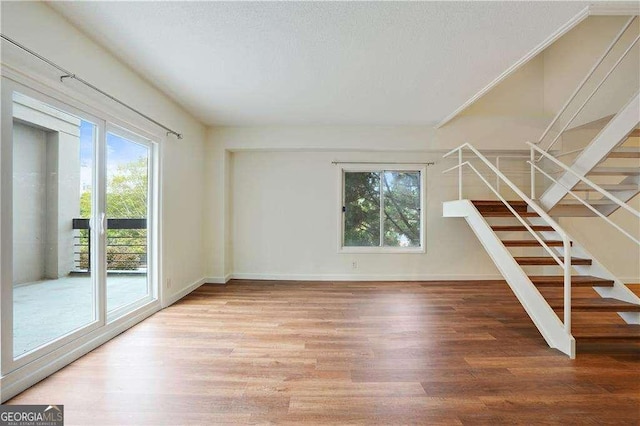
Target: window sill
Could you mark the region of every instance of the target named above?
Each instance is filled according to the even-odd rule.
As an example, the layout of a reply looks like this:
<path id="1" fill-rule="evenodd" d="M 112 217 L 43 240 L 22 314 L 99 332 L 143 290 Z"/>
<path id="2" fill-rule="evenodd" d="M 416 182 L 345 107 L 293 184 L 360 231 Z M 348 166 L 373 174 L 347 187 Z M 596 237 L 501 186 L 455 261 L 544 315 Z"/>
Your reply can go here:
<path id="1" fill-rule="evenodd" d="M 403 248 L 389 247 L 340 247 L 338 251 L 340 255 L 341 254 L 424 254 L 426 250 L 422 247 Z"/>

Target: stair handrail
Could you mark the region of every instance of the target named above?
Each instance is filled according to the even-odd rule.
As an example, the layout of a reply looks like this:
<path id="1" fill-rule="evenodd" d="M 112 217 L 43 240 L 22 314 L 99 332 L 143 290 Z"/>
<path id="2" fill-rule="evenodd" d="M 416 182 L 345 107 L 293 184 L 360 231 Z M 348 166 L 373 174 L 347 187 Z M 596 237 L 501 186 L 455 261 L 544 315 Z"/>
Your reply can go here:
<path id="1" fill-rule="evenodd" d="M 522 154 L 507 154 L 505 155 L 497 155 L 495 159 L 495 165 L 497 169 L 502 171 L 501 168 L 500 163 L 501 165 L 501 159 L 516 159 L 527 158 L 529 157 Z M 496 188 L 499 193 L 500 191 L 500 179 L 497 175 L 496 178 Z M 518 173 L 520 173 L 519 170 Z"/>
<path id="2" fill-rule="evenodd" d="M 560 167 L 567 172 L 568 172 L 590 187 L 616 204 L 620 207 L 628 211 L 640 219 L 640 212 L 634 209 L 626 203 L 615 196 L 586 177 L 581 175 L 570 167 L 560 161 L 552 155 L 539 148 L 538 146 L 528 141 L 526 143 L 532 151 L 534 150 Z M 546 173 L 537 166 L 533 165 L 530 161 L 527 161 L 531 166 L 546 174 Z M 559 182 L 554 178 L 549 178 L 567 189 L 571 189 Z"/>
<path id="3" fill-rule="evenodd" d="M 556 221 L 549 216 L 548 213 L 524 193 L 483 155 L 474 147 L 469 143 L 465 143 L 445 154 L 442 158 L 446 158 L 458 151 L 458 164 L 442 172 L 444 174 L 458 169 L 458 192 L 459 200 L 462 200 L 462 170 L 463 166 L 467 166 L 476 173 L 479 177 L 509 210 L 563 269 L 564 287 L 564 301 L 563 309 L 564 319 L 563 324 L 566 332 L 571 335 L 571 242 L 568 236 Z M 472 152 L 511 189 L 553 229 L 562 238 L 564 259 L 562 261 L 555 253 L 538 235 L 522 217 L 500 194 L 476 168 L 468 161 L 462 161 L 463 156 L 462 151 L 466 148 Z"/>
<path id="4" fill-rule="evenodd" d="M 551 248 L 536 234 L 530 226 L 514 208 L 498 193 L 497 189 L 493 188 L 488 182 L 474 166 L 468 161 L 466 161 L 461 164 L 461 166 L 469 166 L 483 181 L 494 193 L 499 199 L 516 217 L 521 223 L 534 237 L 548 252 L 560 266 L 563 266 L 564 264 Z M 455 166 L 442 172 L 446 173 L 455 169 L 459 168 L 459 166 Z"/>
<path id="5" fill-rule="evenodd" d="M 578 200 L 585 206 L 597 215 L 603 219 L 609 224 L 615 228 L 637 244 L 640 245 L 640 241 L 634 237 L 595 208 L 590 204 L 583 199 L 578 196 L 565 185 L 559 182 L 553 178 L 543 170 L 539 167 L 530 161 L 526 162 L 530 164 L 536 169 L 548 178 L 553 182 L 561 186 L 571 195 Z"/>
<path id="6" fill-rule="evenodd" d="M 640 35 L 638 35 L 612 67 L 602 79 L 599 84 L 595 87 L 588 97 L 584 100 L 582 104 L 578 109 L 571 117 L 556 136 L 546 150 L 548 151 L 552 148 L 576 117 L 579 115 L 599 89 L 606 81 L 608 78 L 627 55 L 638 42 L 640 39 Z"/>
<path id="7" fill-rule="evenodd" d="M 555 154 L 556 159 L 557 158 L 574 154 L 584 151 L 585 148 L 580 148 L 561 153 Z"/>
<path id="8" fill-rule="evenodd" d="M 618 206 L 630 212 L 640 219 L 640 212 L 634 209 L 612 194 L 590 180 L 574 171 L 573 169 L 565 165 L 548 153 L 542 151 L 539 147 L 534 144 L 527 142 L 531 149 L 539 152 L 547 158 L 561 167 L 566 171 L 570 173 Z M 569 186 L 564 184 L 546 172 L 532 161 L 526 161 L 529 165 L 549 179 L 554 183 L 559 185 L 565 189 L 570 195 L 579 201 L 590 210 L 637 244 L 640 245 L 640 240 L 633 236 L 613 221 L 582 198 L 577 195 Z"/>
<path id="9" fill-rule="evenodd" d="M 588 81 L 612 50 L 637 17 L 636 15 L 632 15 L 627 21 L 620 31 L 616 35 L 616 36 L 579 84 L 571 95 L 562 107 L 557 113 L 540 137 L 537 144 L 541 144 L 544 139 L 552 128 L 569 106 Z M 577 115 L 581 112 L 588 102 L 607 79 L 610 75 L 638 41 L 638 38 L 636 38 L 612 67 L 575 114 L 571 118 L 563 128 L 556 136 L 547 148 L 546 151 L 550 150 Z"/>

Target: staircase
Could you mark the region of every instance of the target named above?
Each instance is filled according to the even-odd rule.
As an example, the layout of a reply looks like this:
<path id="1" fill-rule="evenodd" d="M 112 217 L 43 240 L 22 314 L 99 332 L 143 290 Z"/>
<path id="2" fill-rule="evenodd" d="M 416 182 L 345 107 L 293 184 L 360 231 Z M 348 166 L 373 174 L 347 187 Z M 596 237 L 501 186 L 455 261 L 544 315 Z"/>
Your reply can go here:
<path id="1" fill-rule="evenodd" d="M 640 36 L 639 17 L 635 15 L 629 18 L 544 131 L 536 144 L 530 144 L 532 164 L 532 191 L 535 190 L 534 181 L 537 173 L 551 180 L 551 184 L 538 199 L 539 205 L 554 216 L 592 216 L 607 217 L 634 198 L 640 191 L 640 79 L 637 74 L 640 51 Z M 600 129 L 599 133 L 582 149 L 559 153 L 557 143 L 563 140 L 571 130 Z M 551 161 L 561 174 L 557 179 L 550 170 L 543 170 L 538 163 L 543 159 Z M 558 160 L 561 156 L 577 153 L 576 159 L 566 165 Z M 580 142 L 567 137 L 567 144 Z M 532 192 L 532 199 L 537 199 Z"/>
<path id="2" fill-rule="evenodd" d="M 609 271 L 556 221 L 557 217 L 596 217 L 624 235 L 640 246 L 637 230 L 629 232 L 609 217 L 619 209 L 640 221 L 640 212 L 628 203 L 640 194 L 640 87 L 635 73 L 640 35 L 637 16 L 631 16 L 544 131 L 536 144 L 527 142 L 530 152 L 527 158 L 530 170 L 530 184 L 525 193 L 499 170 L 499 157 L 495 165 L 473 146 L 466 143 L 446 154 L 444 158 L 457 154 L 458 164 L 442 173 L 458 171 L 458 200 L 443 203 L 443 217 L 464 218 L 549 346 L 557 349 L 573 358 L 576 354 L 576 341 L 594 340 L 601 342 L 612 340 L 633 340 L 640 343 L 640 299 Z M 463 169 L 471 171 L 485 184 L 493 199 L 464 199 Z M 583 136 L 593 129 L 600 130 L 582 149 L 558 153 L 557 142 L 562 141 L 567 131 L 578 130 L 574 135 Z M 517 199 L 508 201 L 501 195 L 501 186 L 508 187 Z M 576 154 L 574 160 L 563 163 L 559 157 Z M 542 182 L 550 184 L 541 196 L 537 197 Z M 580 143 L 580 139 L 567 137 L 566 144 Z M 479 163 L 489 174 L 479 172 L 474 164 Z M 630 73 L 617 73 L 616 69 L 634 71 Z M 472 155 L 470 160 L 464 161 L 465 155 Z M 605 84 L 608 79 L 618 84 Z"/>
<path id="3" fill-rule="evenodd" d="M 583 256 L 571 257 L 571 266 L 578 269 L 571 278 L 572 295 L 571 306 L 571 313 L 610 312 L 619 313 L 634 324 L 640 324 L 640 308 L 640 300 L 632 292 L 621 289 L 615 295 L 601 296 L 599 291 L 605 294 L 612 291 L 616 286 L 616 279 L 612 277 L 607 278 L 600 265 L 571 239 L 572 252 L 583 253 Z M 484 218 L 503 218 L 499 225 L 491 225 L 491 229 L 496 232 L 505 247 L 521 248 L 524 253 L 512 254 L 515 261 L 522 267 L 554 267 L 551 275 L 536 275 L 528 271 L 526 275 L 556 313 L 561 312 L 564 305 L 561 290 L 564 285 L 564 275 L 552 275 L 562 271 L 552 256 L 533 256 L 528 251 L 540 251 L 541 245 L 536 239 L 519 237 L 515 240 L 513 234 L 522 234 L 528 231 L 524 226 L 510 225 L 504 224 L 517 222 L 516 218 L 501 201 L 472 200 L 472 204 Z M 598 324 L 591 318 L 581 318 L 586 320 L 579 323 L 573 323 L 572 332 L 574 337 L 585 338 L 592 337 L 594 329 L 598 331 L 598 336 L 608 335 L 607 330 L 618 339 L 640 339 L 640 325 L 631 326 L 621 329 L 619 325 L 608 323 Z M 546 238 L 543 242 L 549 247 L 563 247 L 563 241 L 557 238 L 557 233 L 550 226 L 534 225 L 537 220 L 532 219 L 531 226 Z M 532 214 L 526 202 L 522 201 L 512 201 L 508 203 L 520 214 L 527 213 L 533 218 L 540 218 L 536 213 Z M 564 263 L 564 257 L 559 258 Z"/>
<path id="4" fill-rule="evenodd" d="M 532 200 L 471 145 L 465 144 L 445 156 L 468 149 L 507 186 L 519 196 L 521 200 L 506 200 L 470 162 L 463 162 L 461 153 L 457 165 L 444 172 L 471 168 L 496 196 L 499 200 L 468 200 L 463 198 L 463 188 L 460 180 L 459 200 L 443 203 L 443 216 L 464 218 L 479 240 L 548 344 L 573 358 L 576 354 L 576 341 L 640 340 L 640 299 L 602 265 L 577 241 L 565 232 L 539 204 Z"/>
<path id="5" fill-rule="evenodd" d="M 618 113 L 577 157 L 563 174 L 549 186 L 539 199 L 540 205 L 553 216 L 561 216 L 580 217 L 597 216 L 599 212 L 607 217 L 619 208 L 620 204 L 613 202 L 613 197 L 623 203 L 627 203 L 640 192 L 640 129 L 637 128 L 640 121 L 640 97 L 637 93 L 626 106 Z M 549 153 L 545 152 L 540 158 L 551 159 Z M 554 163 L 562 168 L 562 164 L 552 159 Z M 586 184 L 583 178 L 596 185 Z M 586 204 L 579 200 L 584 200 Z"/>

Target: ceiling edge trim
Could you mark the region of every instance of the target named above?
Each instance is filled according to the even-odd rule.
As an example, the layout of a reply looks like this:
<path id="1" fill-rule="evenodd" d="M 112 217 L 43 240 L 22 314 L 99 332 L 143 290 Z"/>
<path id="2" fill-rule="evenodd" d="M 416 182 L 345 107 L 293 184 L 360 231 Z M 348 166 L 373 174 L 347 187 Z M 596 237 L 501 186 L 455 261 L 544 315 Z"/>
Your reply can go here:
<path id="1" fill-rule="evenodd" d="M 435 126 L 435 128 L 440 128 L 452 120 L 469 107 L 475 103 L 487 93 L 524 65 L 565 34 L 585 19 L 592 14 L 592 6 L 587 6 L 558 29 L 537 46 L 512 65 L 453 112 L 448 115 Z"/>

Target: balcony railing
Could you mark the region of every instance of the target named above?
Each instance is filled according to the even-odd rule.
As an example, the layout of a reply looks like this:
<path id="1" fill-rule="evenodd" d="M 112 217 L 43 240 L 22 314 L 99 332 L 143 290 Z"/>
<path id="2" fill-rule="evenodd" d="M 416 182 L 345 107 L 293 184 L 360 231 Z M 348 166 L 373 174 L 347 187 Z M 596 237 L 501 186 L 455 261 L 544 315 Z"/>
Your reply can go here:
<path id="1" fill-rule="evenodd" d="M 135 218 L 115 218 L 107 220 L 107 228 L 106 232 L 107 242 L 106 256 L 107 260 L 107 271 L 139 271 L 147 268 L 147 219 Z M 77 272 L 91 271 L 91 243 L 90 220 L 85 218 L 73 218 L 74 238 L 74 267 Z"/>

